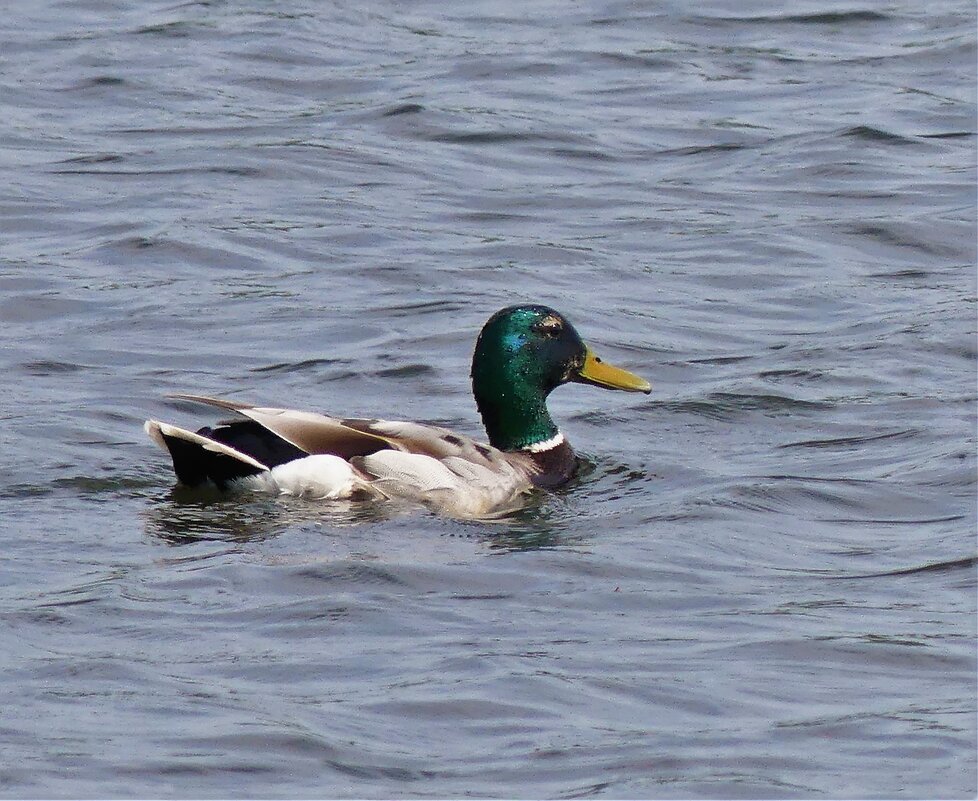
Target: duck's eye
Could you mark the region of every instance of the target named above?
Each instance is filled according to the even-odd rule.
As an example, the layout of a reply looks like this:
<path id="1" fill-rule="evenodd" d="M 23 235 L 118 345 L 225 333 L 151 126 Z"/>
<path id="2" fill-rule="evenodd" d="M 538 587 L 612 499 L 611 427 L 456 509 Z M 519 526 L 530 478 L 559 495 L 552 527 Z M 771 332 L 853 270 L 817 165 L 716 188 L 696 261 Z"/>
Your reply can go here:
<path id="1" fill-rule="evenodd" d="M 535 331 L 549 338 L 557 338 L 560 334 L 562 330 L 562 324 L 560 320 L 552 316 L 547 316 L 538 321 L 533 327 Z"/>

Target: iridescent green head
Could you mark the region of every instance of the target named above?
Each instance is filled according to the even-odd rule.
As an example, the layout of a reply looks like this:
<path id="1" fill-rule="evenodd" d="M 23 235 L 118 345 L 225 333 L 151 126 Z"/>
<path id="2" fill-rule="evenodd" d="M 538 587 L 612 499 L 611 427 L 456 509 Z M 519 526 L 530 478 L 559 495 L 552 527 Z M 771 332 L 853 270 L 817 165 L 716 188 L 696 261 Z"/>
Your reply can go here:
<path id="1" fill-rule="evenodd" d="M 476 344 L 472 364 L 473 392 L 491 444 L 503 450 L 522 450 L 554 438 L 559 433 L 546 407 L 546 398 L 553 389 L 566 382 L 573 381 L 619 390 L 651 392 L 650 384 L 636 375 L 604 363 L 590 351 L 571 324 L 555 310 L 541 305 L 521 305 L 504 308 L 492 316 L 484 326 Z"/>

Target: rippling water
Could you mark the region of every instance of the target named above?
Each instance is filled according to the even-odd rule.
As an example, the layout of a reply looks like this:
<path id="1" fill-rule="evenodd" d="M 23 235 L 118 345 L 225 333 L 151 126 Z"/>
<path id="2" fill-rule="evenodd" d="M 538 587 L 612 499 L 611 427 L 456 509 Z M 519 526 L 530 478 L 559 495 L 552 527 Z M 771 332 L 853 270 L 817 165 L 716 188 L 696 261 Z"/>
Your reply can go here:
<path id="1" fill-rule="evenodd" d="M 960 797 L 976 792 L 976 151 L 975 4 L 855 3 L 702 3 L 418 3 L 106 2 L 15 3 L 0 20 L 0 278 L 1 368 L 0 793 L 3 797 L 123 796 Z M 189 391 L 347 414 L 429 420 L 480 434 L 466 374 L 475 333 L 492 310 L 525 299 L 561 308 L 601 354 L 653 380 L 650 399 L 569 386 L 553 395 L 552 410 L 589 465 L 576 484 L 499 523 L 461 523 L 411 509 L 174 492 L 169 465 L 139 428 L 147 416 L 194 424 L 201 411 L 164 396 Z"/>

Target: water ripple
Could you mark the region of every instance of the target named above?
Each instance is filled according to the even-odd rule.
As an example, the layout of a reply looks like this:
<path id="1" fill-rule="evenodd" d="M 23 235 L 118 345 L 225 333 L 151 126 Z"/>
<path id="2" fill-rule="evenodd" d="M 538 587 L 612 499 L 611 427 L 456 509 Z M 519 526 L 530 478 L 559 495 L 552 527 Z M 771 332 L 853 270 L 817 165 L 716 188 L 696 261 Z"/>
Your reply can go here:
<path id="1" fill-rule="evenodd" d="M 11 796 L 660 797 L 968 796 L 976 787 L 975 610 L 975 3 L 947 0 L 920 10 L 818 1 L 796 10 L 719 1 L 701 10 L 611 2 L 585 7 L 497 2 L 462 6 L 224 3 L 113 6 L 82 0 L 67 5 L 10 4 L 0 23 L 4 174 L 0 271 L 3 571 L 0 591 L 3 793 Z M 168 460 L 141 433 L 145 417 L 191 424 L 199 413 L 167 393 L 222 394 L 344 414 L 438 421 L 471 435 L 483 433 L 467 376 L 478 326 L 496 309 L 525 300 L 560 307 L 601 356 L 650 379 L 649 398 L 569 384 L 549 396 L 552 415 L 584 460 L 576 479 L 500 520 L 458 522 L 417 507 L 216 494 L 175 488 Z"/>

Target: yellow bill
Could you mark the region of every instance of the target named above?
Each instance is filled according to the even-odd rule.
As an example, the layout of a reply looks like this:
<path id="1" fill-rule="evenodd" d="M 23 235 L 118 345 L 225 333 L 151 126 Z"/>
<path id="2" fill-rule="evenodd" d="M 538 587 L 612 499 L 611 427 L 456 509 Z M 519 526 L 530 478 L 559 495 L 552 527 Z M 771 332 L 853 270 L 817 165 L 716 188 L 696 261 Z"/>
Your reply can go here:
<path id="1" fill-rule="evenodd" d="M 587 383 L 606 388 L 626 391 L 650 393 L 652 388 L 649 382 L 630 372 L 606 363 L 594 355 L 590 348 L 587 348 L 585 362 L 573 380 L 583 383 Z"/>

